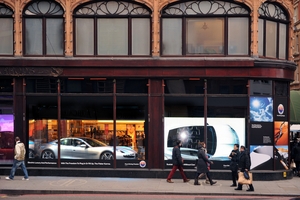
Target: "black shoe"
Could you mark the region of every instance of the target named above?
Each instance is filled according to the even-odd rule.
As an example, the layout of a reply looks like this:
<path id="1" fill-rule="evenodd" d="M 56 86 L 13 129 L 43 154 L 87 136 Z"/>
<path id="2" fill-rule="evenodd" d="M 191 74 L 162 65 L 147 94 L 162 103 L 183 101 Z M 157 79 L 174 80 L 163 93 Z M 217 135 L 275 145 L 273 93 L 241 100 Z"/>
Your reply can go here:
<path id="1" fill-rule="evenodd" d="M 231 187 L 236 187 L 237 185 L 236 184 L 232 184 L 232 185 L 229 186 Z"/>
<path id="2" fill-rule="evenodd" d="M 242 188 L 235 188 L 235 190 L 242 190 Z"/>
<path id="3" fill-rule="evenodd" d="M 217 183 L 217 181 L 214 181 L 210 182 L 210 185 L 213 185 Z"/>
<path id="4" fill-rule="evenodd" d="M 249 192 L 250 191 L 254 191 L 254 189 L 248 188 L 250 189 L 245 190 Z"/>

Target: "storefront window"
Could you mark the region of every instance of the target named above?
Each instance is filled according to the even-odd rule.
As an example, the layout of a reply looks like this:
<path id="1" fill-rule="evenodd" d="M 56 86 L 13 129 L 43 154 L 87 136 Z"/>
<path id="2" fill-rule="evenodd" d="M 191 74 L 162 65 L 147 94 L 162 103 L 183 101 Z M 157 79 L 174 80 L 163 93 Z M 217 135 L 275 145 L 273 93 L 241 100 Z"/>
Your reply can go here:
<path id="1" fill-rule="evenodd" d="M 14 123 L 13 98 L 13 88 L 12 86 L 13 80 L 9 78 L 1 78 L 0 83 L 0 165 L 3 164 L 12 164 L 14 156 L 14 150 L 15 140 L 14 142 L 15 134 Z M 0 5 L 0 11 L 1 9 L 1 3 Z"/>
<path id="2" fill-rule="evenodd" d="M 205 89 L 205 83 L 202 79 L 196 80 L 165 80 L 166 85 L 165 88 L 166 93 L 164 97 L 165 101 L 164 126 L 165 126 L 164 135 L 164 141 L 165 163 L 167 168 L 172 166 L 172 149 L 178 139 L 183 142 L 182 151 L 182 155 L 185 161 L 184 165 L 188 168 L 194 166 L 194 162 L 197 158 L 197 149 L 199 141 L 205 141 L 207 145 L 207 150 L 211 160 L 214 160 L 214 169 L 224 169 L 229 163 L 228 156 L 234 144 L 245 145 L 246 139 L 246 129 L 247 99 L 247 91 L 246 86 L 247 80 L 234 81 L 218 80 L 207 80 L 207 98 L 203 93 Z M 199 88 L 199 93 L 188 93 L 186 89 L 193 91 L 193 87 Z M 207 106 L 207 112 L 205 117 L 205 110 L 204 106 Z M 223 86 L 231 86 L 224 89 L 220 90 Z M 207 123 L 205 128 L 205 118 Z M 237 88 L 235 91 L 235 85 Z"/>
<path id="3" fill-rule="evenodd" d="M 27 93 L 27 99 L 29 118 L 29 144 L 31 151 L 29 157 L 29 164 L 37 165 L 41 163 L 46 166 L 58 165 L 58 159 L 61 159 L 60 165 L 64 167 L 76 166 L 103 167 L 114 167 L 114 157 L 116 157 L 117 162 L 117 167 L 145 167 L 146 151 L 145 114 L 147 106 L 147 80 L 145 79 L 93 80 L 88 78 L 77 80 L 62 79 L 64 91 L 58 100 L 57 96 L 52 94 L 40 95 L 33 93 Z M 116 105 L 114 110 L 114 90 L 116 93 Z M 93 92 L 98 91 L 94 94 L 81 93 L 84 91 L 89 91 Z M 35 85 L 29 81 L 28 87 L 31 88 Z M 57 121 L 59 112 L 61 120 Z"/>

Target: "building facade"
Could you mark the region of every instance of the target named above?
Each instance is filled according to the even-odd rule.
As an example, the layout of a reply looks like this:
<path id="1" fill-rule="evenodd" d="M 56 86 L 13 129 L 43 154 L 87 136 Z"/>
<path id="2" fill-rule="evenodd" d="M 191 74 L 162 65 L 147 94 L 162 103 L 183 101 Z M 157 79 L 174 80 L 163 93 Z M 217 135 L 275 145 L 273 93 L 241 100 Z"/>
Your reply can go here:
<path id="1" fill-rule="evenodd" d="M 170 169 L 172 149 L 175 141 L 179 139 L 183 141 L 182 153 L 185 160 L 185 167 L 194 168 L 198 141 L 205 141 L 210 155 L 216 169 L 226 169 L 229 163 L 228 156 L 234 144 L 246 145 L 251 153 L 252 169 L 280 170 L 286 169 L 289 158 L 289 97 L 290 83 L 294 78 L 295 65 L 293 61 L 294 35 L 294 3 L 290 0 L 271 1 L 243 0 L 226 0 L 222 1 L 202 0 L 193 1 L 141 0 L 134 1 L 42 0 L 33 1 L 25 0 L 16 1 L 4 0 L 0 2 L 0 90 L 1 94 L 0 105 L 2 122 L 1 127 L 1 165 L 10 164 L 12 158 L 13 136 L 19 136 L 28 146 L 27 165 L 38 167 L 76 167 Z"/>
<path id="2" fill-rule="evenodd" d="M 297 68 L 295 72 L 294 79 L 294 80 L 291 84 L 291 90 L 300 90 L 299 79 L 299 67 L 300 69 L 299 60 L 299 40 L 300 42 L 299 36 L 300 28 L 299 11 L 299 1 L 297 0 L 298 1 L 294 1 L 294 18 L 293 16 L 294 24 L 294 36 L 295 34 L 294 47 L 295 47 L 293 52 L 294 58 L 295 63 L 297 64 Z"/>

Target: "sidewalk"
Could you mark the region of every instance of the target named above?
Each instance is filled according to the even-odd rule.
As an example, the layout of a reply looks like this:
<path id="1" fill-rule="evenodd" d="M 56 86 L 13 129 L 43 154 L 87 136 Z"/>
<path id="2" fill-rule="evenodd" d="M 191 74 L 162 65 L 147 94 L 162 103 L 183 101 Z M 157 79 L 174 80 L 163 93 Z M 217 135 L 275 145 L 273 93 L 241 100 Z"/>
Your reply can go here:
<path id="1" fill-rule="evenodd" d="M 31 176 L 28 181 L 22 181 L 22 176 L 16 176 L 14 180 L 5 180 L 5 176 L 1 176 L 0 183 L 0 194 L 63 194 L 86 193 L 92 194 L 99 193 L 112 193 L 135 194 L 172 194 L 195 195 L 203 194 L 210 195 L 245 195 L 243 194 L 262 196 L 281 196 L 300 197 L 300 177 L 294 177 L 293 179 L 274 181 L 254 181 L 253 185 L 256 191 L 252 192 L 246 192 L 246 186 L 243 186 L 243 191 L 235 191 L 234 188 L 230 187 L 232 181 L 226 180 L 217 180 L 217 184 L 212 186 L 205 184 L 205 180 L 200 180 L 201 186 L 193 186 L 193 180 L 187 183 L 183 183 L 182 179 L 172 179 L 175 183 L 167 183 L 165 179 L 122 178 L 75 177 L 41 176 Z"/>

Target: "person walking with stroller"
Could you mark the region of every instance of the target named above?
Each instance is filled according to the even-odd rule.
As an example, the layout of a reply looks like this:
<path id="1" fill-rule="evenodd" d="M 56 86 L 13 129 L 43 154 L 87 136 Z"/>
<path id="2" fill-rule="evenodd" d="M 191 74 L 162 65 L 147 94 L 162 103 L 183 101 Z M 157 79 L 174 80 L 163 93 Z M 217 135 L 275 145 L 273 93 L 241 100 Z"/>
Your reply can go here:
<path id="1" fill-rule="evenodd" d="M 171 180 L 173 176 L 177 169 L 179 169 L 179 171 L 183 179 L 183 182 L 187 182 L 190 180 L 186 178 L 186 177 L 183 170 L 183 157 L 182 159 L 181 154 L 180 147 L 182 146 L 182 142 L 180 140 L 176 141 L 176 147 L 175 145 L 172 151 L 172 159 L 173 165 L 172 169 L 169 174 L 167 178 L 167 182 L 170 183 L 175 183 Z"/>

